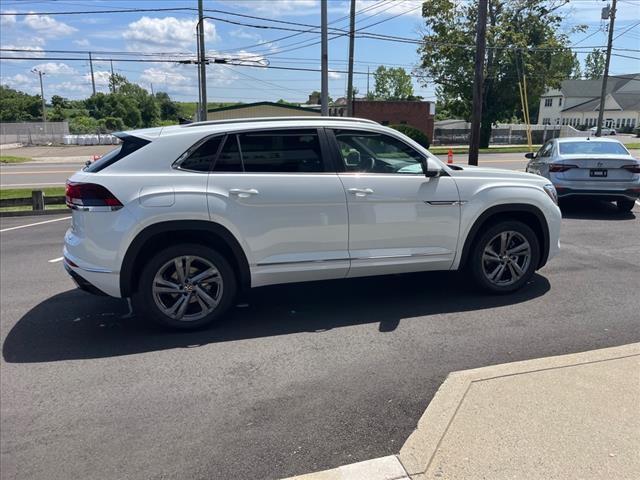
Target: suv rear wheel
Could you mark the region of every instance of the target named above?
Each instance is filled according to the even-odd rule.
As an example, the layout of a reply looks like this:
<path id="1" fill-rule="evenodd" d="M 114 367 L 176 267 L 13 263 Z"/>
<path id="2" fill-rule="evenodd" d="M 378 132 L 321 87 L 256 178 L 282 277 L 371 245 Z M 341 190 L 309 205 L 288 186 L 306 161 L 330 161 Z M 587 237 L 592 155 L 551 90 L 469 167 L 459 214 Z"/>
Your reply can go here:
<path id="1" fill-rule="evenodd" d="M 184 244 L 167 248 L 154 255 L 143 268 L 136 293 L 132 297 L 133 305 L 136 312 L 164 326 L 181 329 L 195 329 L 212 323 L 219 319 L 232 303 L 236 292 L 236 278 L 230 265 L 216 250 L 197 244 Z"/>
<path id="2" fill-rule="evenodd" d="M 538 238 L 530 227 L 520 221 L 504 221 L 491 226 L 481 233 L 473 248 L 470 258 L 470 267 L 476 282 L 485 290 L 496 293 L 508 293 L 519 289 L 531 278 L 539 262 L 540 254 L 540 248 Z"/>

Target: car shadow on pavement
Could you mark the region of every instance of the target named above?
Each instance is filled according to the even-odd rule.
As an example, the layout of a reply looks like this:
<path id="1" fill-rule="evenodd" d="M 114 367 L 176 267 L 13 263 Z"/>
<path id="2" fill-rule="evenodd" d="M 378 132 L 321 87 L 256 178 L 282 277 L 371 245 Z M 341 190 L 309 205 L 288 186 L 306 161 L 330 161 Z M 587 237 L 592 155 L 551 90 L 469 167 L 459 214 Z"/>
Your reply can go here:
<path id="1" fill-rule="evenodd" d="M 548 280 L 536 273 L 526 288 L 509 295 L 488 295 L 465 286 L 471 282 L 464 273 L 450 272 L 422 273 L 272 286 L 252 290 L 247 297 L 248 303 L 235 306 L 219 326 L 192 332 L 179 332 L 160 329 L 135 317 L 129 317 L 127 303 L 122 300 L 95 296 L 76 290 L 70 290 L 45 300 L 22 317 L 8 333 L 2 349 L 4 360 L 11 363 L 48 362 L 75 359 L 101 358 L 177 348 L 190 348 L 213 343 L 307 332 L 319 332 L 351 325 L 379 323 L 379 331 L 383 333 L 395 330 L 403 318 L 419 317 L 494 308 L 525 302 L 544 295 L 551 288 Z"/>
<path id="2" fill-rule="evenodd" d="M 562 218 L 567 219 L 594 220 L 612 220 L 616 221 L 623 220 L 632 220 L 636 218 L 635 212 L 620 212 L 614 203 L 588 198 L 580 198 L 576 199 L 572 198 L 561 201 Z M 635 208 L 638 209 L 637 205 Z"/>

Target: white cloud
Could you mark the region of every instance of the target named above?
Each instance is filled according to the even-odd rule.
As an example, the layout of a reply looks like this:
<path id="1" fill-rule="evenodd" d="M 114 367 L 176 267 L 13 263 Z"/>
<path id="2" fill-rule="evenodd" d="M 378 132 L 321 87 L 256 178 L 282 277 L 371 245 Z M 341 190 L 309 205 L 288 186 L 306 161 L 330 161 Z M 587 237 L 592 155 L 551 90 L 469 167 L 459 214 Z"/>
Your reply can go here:
<path id="1" fill-rule="evenodd" d="M 239 2 L 231 0 L 228 3 L 246 8 L 259 14 L 269 14 L 269 16 L 281 16 L 285 15 L 292 16 L 315 14 L 320 14 L 320 4 L 319 0 L 278 0 L 276 3 L 272 0 L 253 0 L 250 2 Z"/>
<path id="2" fill-rule="evenodd" d="M 139 78 L 139 82 L 154 83 L 159 86 L 166 85 L 166 86 L 177 87 L 187 86 L 193 80 L 182 74 L 173 67 L 165 68 L 152 67 L 143 71 Z"/>
<path id="3" fill-rule="evenodd" d="M 11 60 L 5 57 L 28 57 L 36 59 L 39 58 L 44 57 L 45 55 L 42 47 L 38 45 L 22 45 L 6 44 L 2 44 L 2 48 L 6 50 L 2 52 L 2 56 L 6 58 L 2 61 L 11 62 L 19 62 L 19 60 Z M 9 50 L 14 50 L 12 49 L 21 50 L 29 50 L 27 51 L 6 51 Z"/>
<path id="4" fill-rule="evenodd" d="M 111 73 L 110 71 L 100 71 L 94 70 L 94 77 L 96 86 L 108 86 Z M 86 73 L 84 76 L 85 81 L 91 82 L 91 73 Z"/>
<path id="5" fill-rule="evenodd" d="M 54 63 L 50 62 L 36 65 L 34 68 L 43 72 L 49 75 L 71 75 L 77 73 L 75 69 L 64 63 Z"/>
<path id="6" fill-rule="evenodd" d="M 386 16 L 397 15 L 402 15 L 408 17 L 420 17 L 423 0 L 411 0 L 387 2 L 380 2 L 377 0 L 356 0 L 356 11 L 367 9 L 359 14 L 361 17 L 374 15 L 378 18 L 382 19 Z M 348 12 L 348 3 L 347 5 L 347 14 Z"/>
<path id="7" fill-rule="evenodd" d="M 25 19 L 22 24 L 27 27 L 33 30 L 44 37 L 52 38 L 66 36 L 71 34 L 77 31 L 77 29 L 46 15 L 30 15 L 25 17 Z"/>
<path id="8" fill-rule="evenodd" d="M 207 51 L 207 57 L 225 58 L 235 64 L 257 66 L 268 66 L 268 60 L 262 55 L 242 50 L 234 52 L 229 52 L 221 53 L 214 50 Z"/>
<path id="9" fill-rule="evenodd" d="M 152 18 L 144 16 L 138 20 L 129 24 L 123 35 L 124 39 L 128 41 L 127 49 L 132 50 L 156 51 L 160 48 L 166 51 L 174 52 L 184 50 L 195 50 L 196 44 L 196 22 L 191 20 L 181 20 L 174 17 Z M 205 20 L 205 39 L 209 42 L 214 42 L 218 40 L 215 25 Z"/>
<path id="10" fill-rule="evenodd" d="M 30 76 L 19 73 L 11 76 L 4 76 L 0 77 L 0 84 L 9 86 L 11 88 L 22 91 L 32 94 L 40 94 L 39 85 L 35 76 L 30 74 Z"/>
<path id="11" fill-rule="evenodd" d="M 6 15 L 0 16 L 0 27 L 4 27 L 5 28 L 10 27 L 16 24 L 17 21 L 13 11 L 1 11 Z"/>
<path id="12" fill-rule="evenodd" d="M 73 43 L 81 47 L 89 47 L 90 45 L 90 44 L 89 40 L 85 39 L 80 39 L 78 40 L 74 40 Z"/>
<path id="13" fill-rule="evenodd" d="M 328 78 L 331 79 L 335 80 L 336 79 L 340 79 L 342 78 L 342 74 L 341 73 L 329 70 L 328 73 Z"/>

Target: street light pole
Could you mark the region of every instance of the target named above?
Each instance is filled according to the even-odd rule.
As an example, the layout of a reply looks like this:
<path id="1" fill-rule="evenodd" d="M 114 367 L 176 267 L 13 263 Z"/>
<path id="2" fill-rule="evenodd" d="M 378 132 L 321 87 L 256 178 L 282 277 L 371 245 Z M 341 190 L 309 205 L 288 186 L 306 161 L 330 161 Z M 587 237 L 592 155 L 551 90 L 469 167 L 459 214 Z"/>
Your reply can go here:
<path id="1" fill-rule="evenodd" d="M 321 0 L 321 112 L 322 116 L 328 116 L 329 111 L 328 108 L 328 27 L 327 4 L 327 0 Z"/>

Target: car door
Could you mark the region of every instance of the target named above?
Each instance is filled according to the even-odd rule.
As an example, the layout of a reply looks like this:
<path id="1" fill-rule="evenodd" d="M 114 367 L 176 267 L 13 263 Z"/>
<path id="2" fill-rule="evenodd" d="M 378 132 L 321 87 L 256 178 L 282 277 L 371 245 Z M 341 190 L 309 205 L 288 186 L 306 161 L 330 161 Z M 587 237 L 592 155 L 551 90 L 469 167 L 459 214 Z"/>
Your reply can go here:
<path id="1" fill-rule="evenodd" d="M 328 136 L 333 145 L 340 178 L 345 188 L 349 217 L 349 253 L 351 260 L 350 277 L 375 274 L 428 270 L 449 269 L 454 259 L 458 241 L 460 214 L 459 194 L 454 179 L 446 174 L 438 177 L 425 177 L 422 168 L 426 154 L 419 152 L 399 138 L 392 135 L 370 130 L 334 129 L 328 131 Z"/>
<path id="2" fill-rule="evenodd" d="M 348 226 L 346 200 L 342 185 L 333 167 L 327 164 L 323 151 L 324 139 L 316 128 L 294 128 L 245 131 L 227 135 L 214 163 L 208 182 L 208 202 L 211 221 L 223 224 L 241 241 L 249 259 L 253 286 L 298 281 L 345 277 L 348 270 Z"/>
<path id="3" fill-rule="evenodd" d="M 531 159 L 527 166 L 527 172 L 545 176 L 549 177 L 548 176 L 548 170 L 545 169 L 545 166 L 549 161 L 551 157 L 553 149 L 553 140 L 549 140 L 544 144 L 540 148 L 533 159 Z"/>

